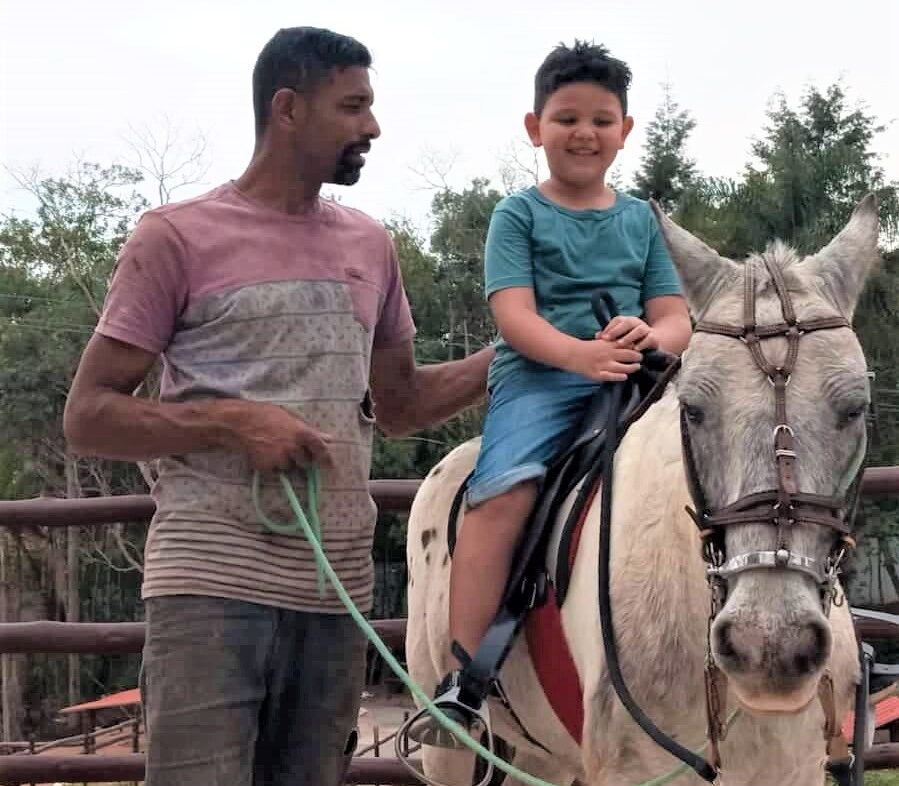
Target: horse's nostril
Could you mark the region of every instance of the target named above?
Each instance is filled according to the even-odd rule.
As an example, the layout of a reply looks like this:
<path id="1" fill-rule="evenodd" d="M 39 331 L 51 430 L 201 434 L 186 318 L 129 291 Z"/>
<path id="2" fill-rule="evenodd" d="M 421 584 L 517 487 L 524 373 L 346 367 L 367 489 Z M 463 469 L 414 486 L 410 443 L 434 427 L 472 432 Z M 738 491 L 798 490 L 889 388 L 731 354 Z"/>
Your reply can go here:
<path id="1" fill-rule="evenodd" d="M 735 658 L 737 654 L 731 639 L 732 623 L 726 620 L 721 620 L 716 627 L 715 631 L 717 638 L 717 646 L 716 648 L 718 655 L 725 659 L 730 659 Z"/>
<path id="2" fill-rule="evenodd" d="M 797 676 L 804 676 L 818 670 L 830 655 L 831 636 L 829 627 L 826 622 L 814 620 L 797 629 L 795 646 L 792 653 L 791 663 L 785 664 Z"/>

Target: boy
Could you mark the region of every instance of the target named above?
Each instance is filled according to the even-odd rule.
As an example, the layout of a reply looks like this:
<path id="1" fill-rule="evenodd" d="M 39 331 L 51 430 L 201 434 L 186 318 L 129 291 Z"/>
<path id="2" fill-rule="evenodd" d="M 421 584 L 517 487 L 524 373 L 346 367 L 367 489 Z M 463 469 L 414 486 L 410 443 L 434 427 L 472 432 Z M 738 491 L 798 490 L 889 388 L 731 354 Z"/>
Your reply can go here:
<path id="1" fill-rule="evenodd" d="M 634 124 L 626 109 L 631 70 L 602 47 L 576 41 L 572 48 L 561 45 L 551 52 L 536 74 L 534 111 L 524 119 L 532 144 L 544 147 L 550 173 L 547 181 L 501 200 L 492 217 L 485 251 L 486 293 L 501 336 L 489 376 L 490 400 L 479 457 L 467 491 L 467 509 L 452 563 L 450 598 L 450 635 L 468 655 L 474 653 L 497 611 L 510 570 L 513 554 L 537 495 L 538 483 L 560 447 L 560 440 L 578 420 L 601 383 L 621 381 L 639 368 L 641 350 L 655 348 L 678 354 L 686 347 L 692 329 L 678 281 L 649 205 L 607 186 L 605 177 Z M 612 295 L 620 313 L 600 333 L 590 302 L 591 293 L 600 287 Z M 452 716 L 464 725 L 473 721 L 459 706 Z M 438 700 L 447 694 L 452 674 L 437 688 Z M 435 742 L 435 734 L 415 734 L 422 741 Z"/>

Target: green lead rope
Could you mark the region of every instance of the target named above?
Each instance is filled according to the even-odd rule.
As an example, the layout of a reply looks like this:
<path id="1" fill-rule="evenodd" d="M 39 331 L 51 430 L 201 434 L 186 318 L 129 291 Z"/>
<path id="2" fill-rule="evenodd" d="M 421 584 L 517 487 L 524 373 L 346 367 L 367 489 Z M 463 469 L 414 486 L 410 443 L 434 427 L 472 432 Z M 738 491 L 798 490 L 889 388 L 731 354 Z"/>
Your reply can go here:
<path id="1" fill-rule="evenodd" d="M 314 543 L 321 547 L 321 525 L 319 515 L 320 472 L 316 465 L 311 465 L 306 468 L 307 505 L 309 512 L 308 518 L 296 496 L 294 489 L 284 474 L 279 475 L 281 485 L 291 505 L 295 518 L 293 522 L 283 524 L 270 519 L 264 512 L 260 499 L 260 472 L 254 472 L 252 484 L 252 497 L 259 518 L 266 527 L 275 533 L 287 535 L 302 534 L 314 537 Z M 316 553 L 316 572 L 319 598 L 324 598 L 326 591 L 326 578 L 323 566 Z"/>

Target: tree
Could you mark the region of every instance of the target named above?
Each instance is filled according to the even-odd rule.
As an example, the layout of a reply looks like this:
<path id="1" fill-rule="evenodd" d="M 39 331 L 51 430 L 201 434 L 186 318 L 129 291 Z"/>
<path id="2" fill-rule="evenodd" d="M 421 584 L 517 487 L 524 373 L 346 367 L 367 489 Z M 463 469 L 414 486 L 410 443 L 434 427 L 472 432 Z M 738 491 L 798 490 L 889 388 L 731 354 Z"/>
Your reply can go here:
<path id="1" fill-rule="evenodd" d="M 123 167 L 79 163 L 66 178 L 43 178 L 34 172 L 16 174 L 20 185 L 33 195 L 38 205 L 33 219 L 6 216 L 0 220 L 0 436 L 3 447 L 0 458 L 9 492 L 72 497 L 144 490 L 138 474 L 126 466 L 75 458 L 67 453 L 62 432 L 62 413 L 75 367 L 99 314 L 118 249 L 146 202 L 133 189 L 141 180 L 141 174 Z M 4 535 L 4 573 L 16 573 L 16 597 L 7 596 L 6 611 L 21 619 L 33 607 L 39 616 L 78 622 L 85 606 L 95 606 L 98 596 L 83 597 L 79 589 L 87 576 L 102 581 L 104 574 L 130 568 L 119 529 L 112 527 L 100 537 L 71 528 Z M 57 664 L 32 657 L 27 679 L 7 662 L 3 669 L 4 687 L 27 694 L 40 684 L 44 694 L 58 701 L 54 686 L 60 682 Z M 90 659 L 68 658 L 66 697 L 72 703 L 81 700 L 81 676 L 93 676 Z M 21 717 L 10 717 L 11 706 L 5 706 L 4 729 L 17 728 Z M 132 581 L 126 591 L 136 602 L 137 588 Z"/>
<path id="2" fill-rule="evenodd" d="M 671 85 L 666 82 L 663 86 L 663 98 L 647 128 L 640 168 L 635 175 L 635 187 L 631 193 L 643 199 L 655 199 L 665 210 L 670 210 L 676 205 L 695 177 L 695 163 L 686 155 L 686 143 L 695 123 L 687 110 L 682 110 L 673 97 Z"/>
<path id="3" fill-rule="evenodd" d="M 819 249 L 844 225 L 856 203 L 869 191 L 876 191 L 880 200 L 880 214 L 886 244 L 894 243 L 899 225 L 899 200 L 895 183 L 887 183 L 871 144 L 883 127 L 861 108 L 850 108 L 841 86 L 833 85 L 823 92 L 814 87 L 808 89 L 797 108 L 791 107 L 784 96 L 777 96 L 768 114 L 768 124 L 751 148 L 755 159 L 748 164 L 741 179 L 696 178 L 682 196 L 674 212 L 678 221 L 728 256 L 742 257 L 753 251 L 762 251 L 772 238 L 778 238 L 809 254 Z"/>
<path id="4" fill-rule="evenodd" d="M 894 233 L 899 225 L 895 185 L 885 183 L 884 174 L 871 147 L 872 141 L 885 128 L 861 108 L 849 108 L 844 90 L 836 83 L 823 92 L 809 87 L 797 111 L 790 108 L 784 96 L 777 96 L 764 137 L 754 144 L 753 151 L 759 162 L 758 166 L 749 166 L 749 173 L 759 173 L 770 193 L 768 218 L 773 235 L 789 240 L 804 252 L 814 251 L 840 230 L 857 202 L 869 191 L 878 191 L 881 198 L 881 218 L 887 230 Z"/>
<path id="5" fill-rule="evenodd" d="M 491 187 L 487 179 L 477 177 L 463 191 L 443 190 L 435 195 L 432 204 L 432 215 L 436 224 L 431 239 L 431 248 L 438 258 L 436 285 L 446 293 L 447 301 L 448 337 L 449 357 L 463 356 L 490 343 L 496 334 L 493 321 L 484 297 L 484 248 L 490 219 L 494 208 L 502 197 L 500 192 Z"/>

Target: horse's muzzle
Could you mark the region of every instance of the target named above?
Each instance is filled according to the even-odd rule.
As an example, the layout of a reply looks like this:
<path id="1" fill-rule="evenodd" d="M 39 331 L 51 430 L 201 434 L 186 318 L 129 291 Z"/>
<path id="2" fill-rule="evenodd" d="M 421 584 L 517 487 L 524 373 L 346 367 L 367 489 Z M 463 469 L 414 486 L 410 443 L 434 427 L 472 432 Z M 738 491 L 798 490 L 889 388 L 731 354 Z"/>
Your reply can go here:
<path id="1" fill-rule="evenodd" d="M 730 615 L 725 608 L 712 627 L 712 650 L 718 666 L 729 678 L 735 691 L 747 708 L 758 712 L 798 712 L 814 698 L 818 679 L 830 656 L 832 637 L 828 620 L 816 609 L 791 619 L 765 613 Z"/>

